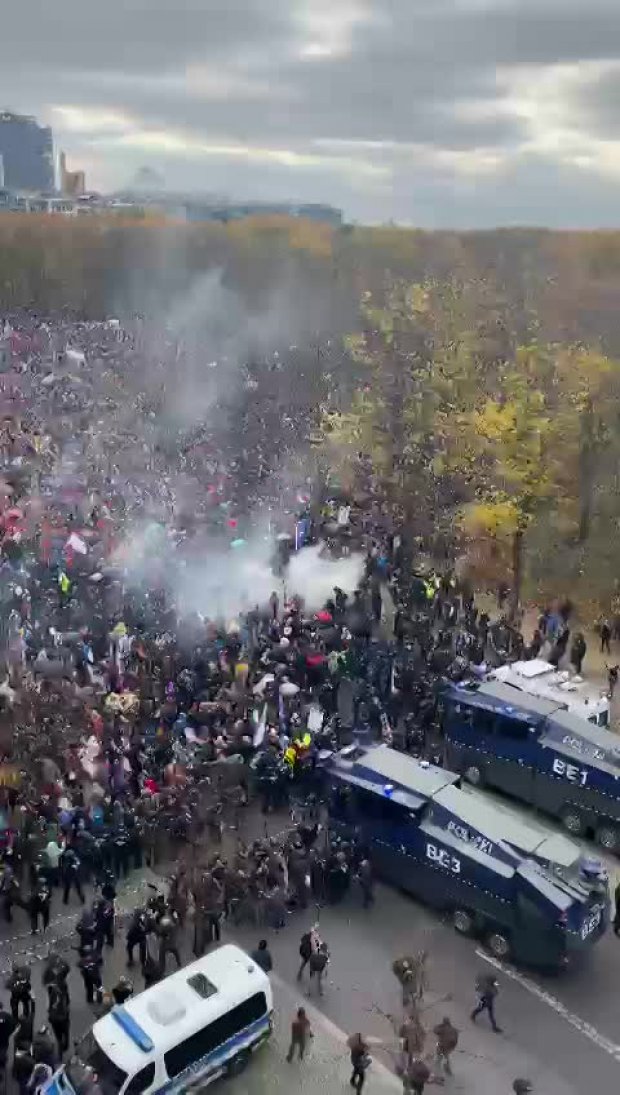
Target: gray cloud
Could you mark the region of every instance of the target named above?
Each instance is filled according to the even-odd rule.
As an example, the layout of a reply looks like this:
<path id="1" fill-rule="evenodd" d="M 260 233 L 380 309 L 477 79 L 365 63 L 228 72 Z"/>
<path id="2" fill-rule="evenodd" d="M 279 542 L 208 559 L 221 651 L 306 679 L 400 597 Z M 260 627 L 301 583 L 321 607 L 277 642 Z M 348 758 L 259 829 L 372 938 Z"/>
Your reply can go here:
<path id="1" fill-rule="evenodd" d="M 620 153 L 604 156 L 593 140 L 615 141 L 620 77 L 604 68 L 620 54 L 620 10 L 612 0 L 436 0 L 288 0 L 228 0 L 218 5 L 208 0 L 112 0 L 96 7 L 76 0 L 24 0 L 5 11 L 0 46 L 0 105 L 34 112 L 53 121 L 58 145 L 87 167 L 95 186 L 123 186 L 141 163 L 160 169 L 171 188 L 199 189 L 246 197 L 332 201 L 353 218 L 376 220 L 394 218 L 422 224 L 557 223 L 613 223 L 618 219 L 612 199 L 620 176 Z M 565 79 L 544 84 L 540 125 L 530 103 L 523 109 L 523 90 L 554 71 L 552 66 L 564 66 Z M 584 201 L 595 194 L 597 209 L 584 210 Z"/>

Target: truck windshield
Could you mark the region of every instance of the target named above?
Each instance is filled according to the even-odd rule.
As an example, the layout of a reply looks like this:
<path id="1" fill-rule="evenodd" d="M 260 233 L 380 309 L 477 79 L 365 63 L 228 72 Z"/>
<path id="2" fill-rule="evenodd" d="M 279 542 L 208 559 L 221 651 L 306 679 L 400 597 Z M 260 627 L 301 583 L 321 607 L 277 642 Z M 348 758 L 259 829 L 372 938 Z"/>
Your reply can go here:
<path id="1" fill-rule="evenodd" d="M 88 1095 L 95 1086 L 93 1082 L 95 1078 L 102 1095 L 117 1095 L 127 1078 L 127 1074 L 113 1062 L 101 1048 L 91 1032 L 81 1042 L 79 1048 L 79 1060 L 70 1062 L 66 1067 L 66 1072 L 69 1080 L 77 1095 Z"/>

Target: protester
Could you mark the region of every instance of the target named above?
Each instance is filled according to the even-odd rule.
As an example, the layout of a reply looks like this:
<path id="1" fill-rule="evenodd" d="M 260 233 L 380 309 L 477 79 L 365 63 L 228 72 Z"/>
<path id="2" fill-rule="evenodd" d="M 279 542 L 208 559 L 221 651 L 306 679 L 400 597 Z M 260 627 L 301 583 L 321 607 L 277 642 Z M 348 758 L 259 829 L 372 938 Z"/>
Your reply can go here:
<path id="1" fill-rule="evenodd" d="M 371 1063 L 371 1059 L 368 1051 L 368 1047 L 361 1034 L 357 1033 L 348 1038 L 348 1044 L 350 1051 L 350 1055 L 352 1070 L 350 1084 L 359 1094 L 362 1090 L 364 1086 L 366 1072 Z"/>
<path id="2" fill-rule="evenodd" d="M 314 1037 L 311 1027 L 304 1008 L 299 1006 L 296 1015 L 291 1024 L 291 1040 L 287 1056 L 287 1061 L 292 1062 L 295 1051 L 297 1048 L 299 1060 L 302 1060 L 305 1054 L 308 1039 Z"/>
<path id="3" fill-rule="evenodd" d="M 107 953 L 116 941 L 116 890 L 134 891 L 133 868 L 174 863 L 169 892 L 152 896 L 131 913 L 125 940 L 128 967 L 138 958 L 147 987 L 165 976 L 168 953 L 181 965 L 180 933 L 193 911 L 195 956 L 219 941 L 230 925 L 248 925 L 256 935 L 281 929 L 311 902 L 339 906 L 358 894 L 369 911 L 376 900 L 372 856 L 353 839 L 342 839 L 326 826 L 319 785 L 321 755 L 353 740 L 388 741 L 424 760 L 442 761 L 439 683 L 485 675 L 488 661 L 538 656 L 547 641 L 556 664 L 567 654 L 579 674 L 588 649 L 581 631 L 569 643 L 570 605 L 545 610 L 530 643 L 505 614 L 509 583 L 498 583 L 499 620 L 480 610 L 469 579 L 415 564 L 400 516 L 368 490 L 365 504 L 324 482 L 269 480 L 311 428 L 315 407 L 292 418 L 270 398 L 252 394 L 231 431 L 223 405 L 217 401 L 213 421 L 177 425 L 166 404 L 192 351 L 164 328 L 153 349 L 138 322 L 121 331 L 102 322 L 26 314 L 13 321 L 27 331 L 30 349 L 17 363 L 32 387 L 28 414 L 3 431 L 4 475 L 0 477 L 0 667 L 0 714 L 18 708 L 6 746 L 16 783 L 2 800 L 1 900 L 5 921 L 29 921 L 33 934 L 49 927 L 54 890 L 61 885 L 65 907 L 75 893 L 84 910 L 77 923 L 79 962 L 87 1003 L 101 1006 Z M 401 978 L 408 1090 L 422 1091 L 425 1083 L 422 1027 L 413 1014 L 426 989 L 425 957 L 419 955 Z M 300 939 L 298 981 L 308 966 L 310 984 L 321 996 L 330 953 L 315 924 Z M 47 983 L 49 1021 L 62 1057 L 71 1036 L 68 982 L 54 973 Z M 255 801 L 268 816 L 281 809 L 292 832 L 276 838 L 251 829 Z M 458 1033 L 447 1018 L 435 1028 L 438 1064 L 449 1075 Z M 321 571 L 321 593 L 302 599 L 292 578 L 295 558 Z M 32 1024 L 32 994 L 16 977 L 10 987 L 13 1018 Z M 480 985 L 472 1022 L 486 1009 L 495 1031 L 496 981 Z M 303 1057 L 311 1027 L 301 1007 L 292 1025 L 291 1050 Z M 269 945 L 262 938 L 251 957 L 268 974 L 274 967 Z M 350 1081 L 361 1091 L 369 1057 L 359 1049 Z M 260 572 L 247 545 L 258 539 L 271 564 Z M 108 1002 L 126 1000 L 134 985 L 121 978 Z M 67 366 L 72 345 L 83 356 L 77 380 Z M 353 562 L 350 584 L 331 565 L 340 558 Z M 273 383 L 271 360 L 247 368 Z M 601 627 L 601 650 L 610 652 L 611 627 Z M 23 1029 L 22 1072 L 32 1048 Z M 397 604 L 391 641 L 389 597 Z M 309 554 L 296 555 L 304 540 L 312 543 Z"/>
<path id="4" fill-rule="evenodd" d="M 271 954 L 269 950 L 267 940 L 261 939 L 258 944 L 258 946 L 251 954 L 251 956 L 256 963 L 265 973 L 271 973 L 273 966 L 273 962 Z"/>
<path id="5" fill-rule="evenodd" d="M 446 1074 L 452 1076 L 451 1055 L 458 1045 L 459 1032 L 453 1025 L 449 1017 L 444 1017 L 441 1022 L 433 1029 L 437 1039 L 436 1052 L 436 1057 L 437 1067 L 441 1067 Z"/>
<path id="6" fill-rule="evenodd" d="M 497 980 L 493 975 L 483 974 L 478 977 L 476 984 L 476 989 L 478 997 L 478 1002 L 471 1014 L 471 1019 L 474 1023 L 478 1016 L 486 1011 L 488 1014 L 492 1029 L 496 1033 L 502 1032 L 496 1021 L 495 1012 L 495 1001 L 497 997 L 499 988 Z"/>
<path id="7" fill-rule="evenodd" d="M 310 991 L 312 991 L 313 984 L 316 983 L 318 995 L 323 996 L 323 981 L 330 959 L 329 950 L 327 944 L 321 940 L 316 951 L 312 951 L 309 958 L 310 980 Z"/>

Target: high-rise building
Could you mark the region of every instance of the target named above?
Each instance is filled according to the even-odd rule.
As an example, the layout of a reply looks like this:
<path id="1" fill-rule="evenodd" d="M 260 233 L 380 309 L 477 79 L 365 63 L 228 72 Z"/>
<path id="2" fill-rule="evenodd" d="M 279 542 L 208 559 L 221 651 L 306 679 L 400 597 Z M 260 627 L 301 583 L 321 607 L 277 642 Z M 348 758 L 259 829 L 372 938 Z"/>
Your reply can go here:
<path id="1" fill-rule="evenodd" d="M 61 152 L 59 159 L 59 187 L 62 194 L 73 197 L 77 197 L 85 194 L 85 174 L 83 170 L 71 171 L 67 169 L 65 152 Z"/>
<path id="2" fill-rule="evenodd" d="M 54 191 L 54 160 L 52 130 L 48 127 L 39 126 L 35 118 L 6 112 L 0 112 L 0 154 L 2 158 L 4 170 L 4 185 L 9 189 L 32 191 Z"/>

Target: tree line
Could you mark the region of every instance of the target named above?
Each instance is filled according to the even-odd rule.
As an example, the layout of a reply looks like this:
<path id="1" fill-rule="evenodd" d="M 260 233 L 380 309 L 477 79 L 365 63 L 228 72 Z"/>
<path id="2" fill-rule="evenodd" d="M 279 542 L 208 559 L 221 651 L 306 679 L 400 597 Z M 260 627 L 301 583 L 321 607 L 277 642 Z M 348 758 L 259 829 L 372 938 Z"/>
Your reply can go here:
<path id="1" fill-rule="evenodd" d="M 306 307 L 316 329 L 312 359 L 320 378 L 315 443 L 325 470 L 361 495 L 370 491 L 397 514 L 405 536 L 432 552 L 448 552 L 483 581 L 493 582 L 510 573 L 513 598 L 569 592 L 593 613 L 608 610 L 616 593 L 615 540 L 620 523 L 620 233 L 562 233 L 531 229 L 461 233 L 328 225 L 287 217 L 249 218 L 229 223 L 184 224 L 154 215 L 135 220 L 115 216 L 71 217 L 1 214 L 0 219 L 0 308 L 5 315 L 27 307 L 46 315 L 61 310 L 86 318 L 162 311 L 162 300 L 186 292 L 199 276 L 215 269 L 258 312 L 275 286 L 294 284 L 301 311 Z"/>

